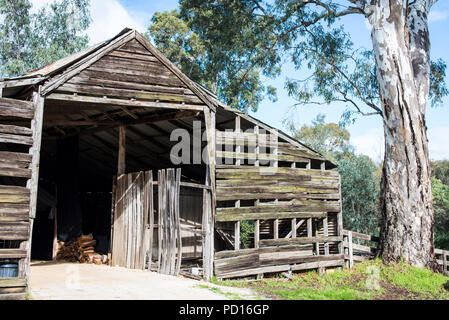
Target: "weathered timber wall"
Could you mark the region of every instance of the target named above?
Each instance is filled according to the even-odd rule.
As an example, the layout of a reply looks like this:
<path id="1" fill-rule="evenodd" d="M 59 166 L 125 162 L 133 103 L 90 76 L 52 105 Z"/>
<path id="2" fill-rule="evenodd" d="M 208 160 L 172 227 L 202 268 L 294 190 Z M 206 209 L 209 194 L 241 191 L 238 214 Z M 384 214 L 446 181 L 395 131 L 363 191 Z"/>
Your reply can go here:
<path id="1" fill-rule="evenodd" d="M 40 144 L 40 136 L 35 136 L 40 130 L 35 117 L 35 110 L 41 110 L 42 104 L 39 96 L 35 95 L 35 103 L 4 98 L 0 98 L 0 262 L 13 262 L 18 263 L 18 277 L 14 278 L 0 279 L 0 299 L 24 299 L 27 285 L 28 266 L 30 245 L 30 235 L 34 213 L 30 208 L 34 206 L 36 197 L 33 180 L 37 180 L 33 169 L 39 161 L 39 152 L 35 152 Z M 39 104 L 39 108 L 34 107 Z"/>
<path id="2" fill-rule="evenodd" d="M 233 250 L 220 251 L 215 254 L 215 274 L 219 278 L 241 277 L 269 273 L 331 267 L 340 267 L 344 265 L 343 241 L 340 193 L 340 178 L 338 172 L 326 169 L 326 160 L 322 156 L 303 146 L 284 141 L 275 132 L 265 131 L 258 124 L 252 129 L 242 132 L 241 118 L 237 116 L 235 120 L 235 130 L 231 132 L 217 131 L 216 138 L 217 147 L 216 192 L 217 207 L 216 212 L 217 226 L 224 242 L 232 242 Z M 243 220 L 255 229 L 250 235 L 247 230 L 243 233 L 240 228 Z M 229 232 L 229 224 L 234 224 L 234 232 Z"/>

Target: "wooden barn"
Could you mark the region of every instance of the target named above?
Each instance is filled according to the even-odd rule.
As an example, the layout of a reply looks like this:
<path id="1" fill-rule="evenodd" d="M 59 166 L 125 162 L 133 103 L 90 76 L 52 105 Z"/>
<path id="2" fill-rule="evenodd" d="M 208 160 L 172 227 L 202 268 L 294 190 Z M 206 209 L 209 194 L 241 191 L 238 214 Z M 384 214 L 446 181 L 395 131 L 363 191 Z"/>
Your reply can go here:
<path id="1" fill-rule="evenodd" d="M 0 80 L 0 270 L 13 270 L 0 278 L 0 296 L 11 298 L 24 298 L 31 259 L 50 260 L 55 258 L 58 244 L 89 235 L 95 240 L 93 251 L 110 256 L 109 265 L 152 270 L 173 275 L 194 270 L 208 280 L 214 275 L 221 279 L 329 267 L 344 266 L 340 181 L 334 165 L 319 154 L 288 135 L 220 102 L 215 95 L 191 80 L 135 30 L 126 29 L 111 39 L 18 78 Z M 187 148 L 174 153 L 184 132 L 188 134 Z"/>

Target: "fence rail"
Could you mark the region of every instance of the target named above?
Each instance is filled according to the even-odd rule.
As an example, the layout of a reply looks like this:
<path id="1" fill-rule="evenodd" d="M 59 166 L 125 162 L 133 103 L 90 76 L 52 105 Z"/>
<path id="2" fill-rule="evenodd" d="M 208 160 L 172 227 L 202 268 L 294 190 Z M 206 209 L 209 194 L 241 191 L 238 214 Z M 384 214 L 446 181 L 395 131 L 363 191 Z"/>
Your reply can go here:
<path id="1" fill-rule="evenodd" d="M 347 267 L 352 268 L 356 262 L 360 262 L 374 258 L 377 250 L 377 246 L 379 241 L 378 237 L 360 233 L 347 230 L 343 231 L 344 240 L 343 245 L 344 245 L 345 259 L 345 263 Z M 435 249 L 435 254 L 437 259 L 437 263 L 442 267 L 444 274 L 449 275 L 449 250 Z"/>

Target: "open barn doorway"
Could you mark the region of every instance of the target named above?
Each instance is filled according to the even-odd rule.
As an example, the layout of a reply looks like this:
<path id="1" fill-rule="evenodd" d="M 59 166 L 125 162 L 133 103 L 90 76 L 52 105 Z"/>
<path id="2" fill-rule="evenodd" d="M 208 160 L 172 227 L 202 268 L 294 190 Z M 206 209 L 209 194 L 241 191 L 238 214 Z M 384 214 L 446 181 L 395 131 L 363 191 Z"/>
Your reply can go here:
<path id="1" fill-rule="evenodd" d="M 48 100 L 45 105 L 43 134 L 41 154 L 37 212 L 33 231 L 32 260 L 65 260 L 161 271 L 165 273 L 176 274 L 185 270 L 199 270 L 201 275 L 203 253 L 202 246 L 203 242 L 202 219 L 204 208 L 204 192 L 210 192 L 210 187 L 205 185 L 207 166 L 203 163 L 174 165 L 170 154 L 172 147 L 179 141 L 171 141 L 171 131 L 182 129 L 192 136 L 194 126 L 205 129 L 204 118 L 201 112 L 193 112 L 113 106 L 107 107 L 88 104 L 62 104 Z M 169 171 L 174 170 L 178 182 L 177 189 L 167 185 L 165 213 L 161 207 L 160 188 L 161 171 L 167 176 Z M 175 213 L 170 209 L 173 201 L 177 204 L 177 219 L 163 220 Z M 121 211 L 121 216 L 129 219 L 118 224 L 118 207 Z M 173 243 L 172 224 L 175 220 L 176 226 Z M 150 174 L 152 190 L 147 190 Z M 125 208 L 119 206 L 124 200 L 128 202 Z"/>

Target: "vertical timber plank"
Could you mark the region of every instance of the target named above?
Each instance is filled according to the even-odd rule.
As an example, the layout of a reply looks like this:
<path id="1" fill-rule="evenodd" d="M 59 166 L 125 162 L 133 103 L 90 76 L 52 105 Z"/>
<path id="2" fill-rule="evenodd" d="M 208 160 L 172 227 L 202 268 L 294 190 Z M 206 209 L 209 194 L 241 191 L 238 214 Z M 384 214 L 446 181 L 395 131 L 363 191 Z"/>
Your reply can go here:
<path id="1" fill-rule="evenodd" d="M 39 175 L 40 153 L 41 148 L 42 132 L 45 98 L 40 95 L 41 86 L 38 91 L 33 93 L 34 118 L 31 122 L 31 127 L 33 134 L 33 144 L 29 151 L 32 156 L 30 168 L 32 171 L 31 178 L 27 182 L 27 187 L 30 191 L 29 223 L 28 232 L 29 237 L 27 241 L 22 241 L 20 248 L 26 250 L 27 254 L 26 258 L 19 261 L 19 277 L 27 279 L 27 286 L 29 283 L 29 275 L 31 255 L 31 249 L 33 225 L 36 214 L 37 198 Z"/>
<path id="2" fill-rule="evenodd" d="M 255 220 L 254 225 L 254 242 L 255 248 L 259 248 L 260 234 L 260 220 Z"/>
<path id="3" fill-rule="evenodd" d="M 124 126 L 120 126 L 119 129 L 118 157 L 117 174 L 118 176 L 125 173 L 126 171 L 126 127 Z"/>
<path id="4" fill-rule="evenodd" d="M 349 268 L 352 268 L 354 264 L 353 257 L 353 244 L 352 235 L 352 231 L 348 231 L 348 243 L 349 261 Z"/>
<path id="5" fill-rule="evenodd" d="M 216 165 L 216 150 L 215 141 L 216 124 L 215 111 L 211 111 L 206 105 L 204 108 L 204 112 L 206 127 L 208 155 L 208 164 L 206 167 L 206 185 L 210 186 L 211 190 L 207 193 L 209 200 L 209 210 L 207 210 L 207 230 L 202 230 L 206 232 L 206 238 L 205 240 L 207 243 L 206 247 L 207 263 L 203 262 L 204 276 L 205 280 L 210 280 L 213 275 L 214 240 L 215 213 L 216 201 L 215 171 Z"/>

